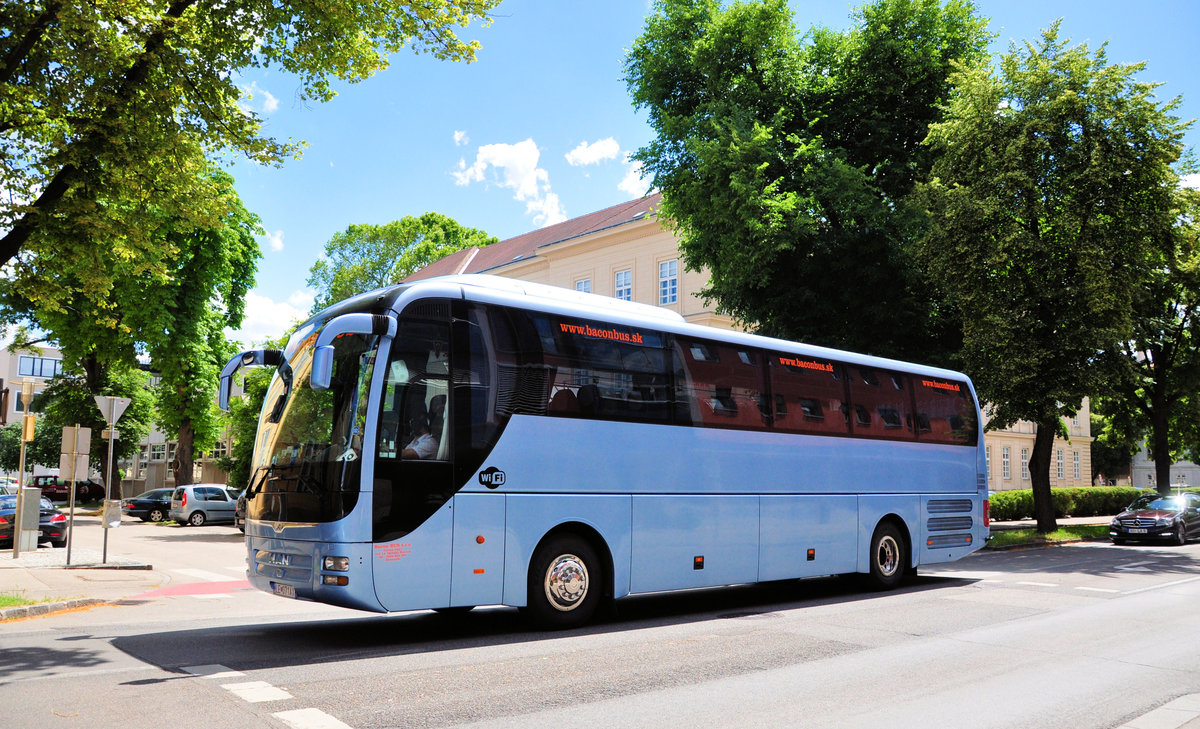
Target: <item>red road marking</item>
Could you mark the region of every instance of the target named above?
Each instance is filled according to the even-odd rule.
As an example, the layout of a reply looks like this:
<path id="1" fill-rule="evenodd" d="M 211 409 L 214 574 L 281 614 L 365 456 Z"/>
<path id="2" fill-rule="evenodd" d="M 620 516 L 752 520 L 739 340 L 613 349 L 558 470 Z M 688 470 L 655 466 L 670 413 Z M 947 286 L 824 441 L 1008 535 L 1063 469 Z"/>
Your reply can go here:
<path id="1" fill-rule="evenodd" d="M 191 583 L 169 586 L 135 596 L 130 599 L 137 599 L 204 594 L 214 594 L 253 589 L 248 580 L 241 580 Z"/>

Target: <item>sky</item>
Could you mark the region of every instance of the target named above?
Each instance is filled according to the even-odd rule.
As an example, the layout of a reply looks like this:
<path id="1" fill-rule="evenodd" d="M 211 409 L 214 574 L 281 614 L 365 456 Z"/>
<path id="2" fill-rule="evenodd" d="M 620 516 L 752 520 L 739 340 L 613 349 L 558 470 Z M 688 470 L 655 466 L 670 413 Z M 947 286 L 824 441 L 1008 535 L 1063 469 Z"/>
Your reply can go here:
<path id="1" fill-rule="evenodd" d="M 314 293 L 305 286 L 309 270 L 333 235 L 356 223 L 381 224 L 435 210 L 502 240 L 641 196 L 649 187 L 626 157 L 653 138 L 645 112 L 633 109 L 623 77 L 624 54 L 641 32 L 652 5 L 646 0 L 503 0 L 488 28 L 473 26 L 459 35 L 482 43 L 474 64 L 450 63 L 407 52 L 395 54 L 388 69 L 358 84 L 337 84 L 338 97 L 322 105 L 299 101 L 297 80 L 280 71 L 264 70 L 240 78 L 247 104 L 264 118 L 264 132 L 278 139 L 303 140 L 308 144 L 302 158 L 273 169 L 235 160 L 231 172 L 244 205 L 261 218 L 264 231 L 256 285 L 247 298 L 247 319 L 233 337 L 247 345 L 278 336 L 307 315 Z M 1062 17 L 1060 36 L 1094 49 L 1106 42 L 1109 63 L 1147 63 L 1138 79 L 1162 83 L 1159 100 L 1183 97 L 1177 115 L 1184 119 L 1200 118 L 1200 57 L 1194 41 L 1200 26 L 1200 1 L 1183 0 L 975 0 L 994 35 L 993 53 L 1005 52 L 1013 42 L 1035 41 L 1054 20 Z M 839 0 L 791 0 L 798 27 L 847 28 L 854 3 Z M 1200 148 L 1200 128 L 1193 127 L 1186 137 L 1187 146 Z"/>

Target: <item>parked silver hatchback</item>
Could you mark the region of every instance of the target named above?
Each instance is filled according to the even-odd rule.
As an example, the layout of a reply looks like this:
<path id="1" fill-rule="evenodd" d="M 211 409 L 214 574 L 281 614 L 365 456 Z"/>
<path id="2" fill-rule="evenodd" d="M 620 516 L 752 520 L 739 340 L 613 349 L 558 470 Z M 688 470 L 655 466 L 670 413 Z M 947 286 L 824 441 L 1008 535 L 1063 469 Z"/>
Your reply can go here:
<path id="1" fill-rule="evenodd" d="M 234 522 L 236 499 L 232 497 L 223 484 L 194 484 L 176 488 L 171 499 L 170 517 L 181 525 L 200 526 L 208 522 Z"/>

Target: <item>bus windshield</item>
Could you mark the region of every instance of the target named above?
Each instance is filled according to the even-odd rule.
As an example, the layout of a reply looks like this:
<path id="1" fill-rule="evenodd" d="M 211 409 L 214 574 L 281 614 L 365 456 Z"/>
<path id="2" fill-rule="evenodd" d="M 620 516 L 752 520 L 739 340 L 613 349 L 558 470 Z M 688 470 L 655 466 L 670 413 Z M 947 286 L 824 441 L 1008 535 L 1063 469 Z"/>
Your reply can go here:
<path id="1" fill-rule="evenodd" d="M 367 391 L 378 345 L 378 337 L 358 334 L 340 335 L 334 342 L 334 365 L 328 390 L 315 390 L 310 387 L 312 361 L 319 325 L 308 325 L 294 334 L 284 352 L 284 361 L 269 386 L 260 419 L 251 480 L 247 495 L 247 518 L 309 523 L 334 521 L 347 515 L 357 500 L 368 398 Z"/>

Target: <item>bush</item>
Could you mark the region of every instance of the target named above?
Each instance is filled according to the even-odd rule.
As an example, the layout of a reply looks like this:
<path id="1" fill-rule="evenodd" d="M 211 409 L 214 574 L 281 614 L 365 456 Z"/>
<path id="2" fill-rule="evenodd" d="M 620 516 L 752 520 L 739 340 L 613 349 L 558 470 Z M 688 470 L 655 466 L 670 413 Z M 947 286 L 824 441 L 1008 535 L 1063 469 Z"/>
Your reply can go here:
<path id="1" fill-rule="evenodd" d="M 1128 506 L 1135 498 L 1147 490 L 1130 487 L 1077 487 L 1050 489 L 1056 518 L 1069 516 L 1084 517 L 1115 515 Z M 1031 488 L 996 492 L 991 495 L 990 514 L 992 520 L 1003 521 L 1033 518 L 1034 508 Z"/>

